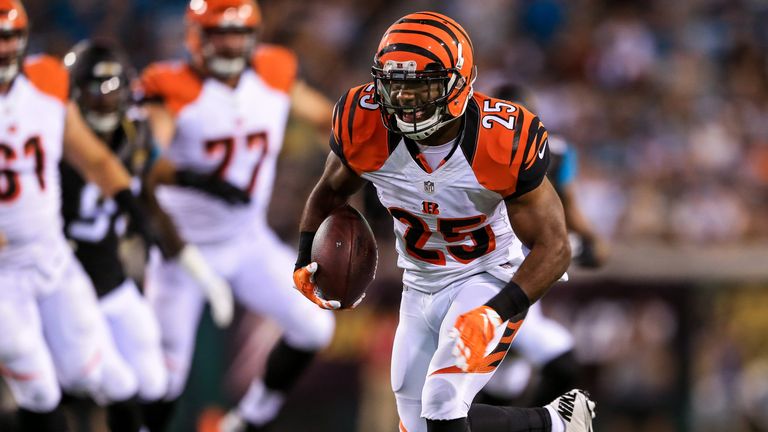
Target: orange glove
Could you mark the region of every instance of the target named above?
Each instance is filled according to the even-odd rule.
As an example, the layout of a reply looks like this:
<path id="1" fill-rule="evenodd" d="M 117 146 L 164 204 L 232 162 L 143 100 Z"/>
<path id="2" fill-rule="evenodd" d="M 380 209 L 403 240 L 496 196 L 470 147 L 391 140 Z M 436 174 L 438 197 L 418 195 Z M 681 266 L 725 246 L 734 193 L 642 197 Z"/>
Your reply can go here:
<path id="1" fill-rule="evenodd" d="M 325 309 L 334 310 L 340 308 L 340 302 L 335 300 L 326 300 L 321 297 L 321 294 L 314 282 L 314 274 L 318 268 L 317 262 L 313 262 L 308 265 L 295 270 L 293 274 L 293 278 L 296 289 L 300 291 L 304 296 L 321 308 Z"/>
<path id="2" fill-rule="evenodd" d="M 484 305 L 463 314 L 458 317 L 450 334 L 451 338 L 455 339 L 455 344 L 452 353 L 456 359 L 456 365 L 466 373 L 477 369 L 481 366 L 489 345 L 494 337 L 496 328 L 503 324 L 499 314 L 493 309 Z"/>

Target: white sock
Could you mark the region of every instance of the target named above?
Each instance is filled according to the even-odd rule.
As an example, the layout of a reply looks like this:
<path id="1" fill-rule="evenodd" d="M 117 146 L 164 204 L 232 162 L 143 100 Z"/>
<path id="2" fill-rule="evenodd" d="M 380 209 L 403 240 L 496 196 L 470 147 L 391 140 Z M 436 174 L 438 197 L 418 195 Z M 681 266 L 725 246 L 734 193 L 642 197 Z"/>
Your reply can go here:
<path id="1" fill-rule="evenodd" d="M 544 407 L 548 412 L 550 416 L 551 420 L 552 427 L 551 428 L 551 432 L 565 432 L 565 424 L 563 420 L 560 416 L 556 411 L 554 407 L 548 405 Z"/>
<path id="2" fill-rule="evenodd" d="M 260 426 L 274 419 L 284 402 L 285 396 L 281 393 L 268 390 L 260 379 L 257 379 L 252 382 L 247 393 L 240 402 L 237 410 L 240 416 L 248 422 L 256 426 Z"/>

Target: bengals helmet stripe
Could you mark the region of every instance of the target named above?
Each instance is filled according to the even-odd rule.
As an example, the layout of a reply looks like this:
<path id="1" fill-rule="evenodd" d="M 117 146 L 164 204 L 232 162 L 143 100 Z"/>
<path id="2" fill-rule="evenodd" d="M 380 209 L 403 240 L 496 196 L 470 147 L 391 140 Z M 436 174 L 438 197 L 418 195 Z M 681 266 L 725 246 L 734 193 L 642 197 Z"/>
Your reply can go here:
<path id="1" fill-rule="evenodd" d="M 428 37 L 434 40 L 440 44 L 445 49 L 446 53 L 450 59 L 451 65 L 455 67 L 455 60 L 452 53 L 448 47 L 447 47 L 443 41 L 436 36 L 430 33 L 422 31 L 417 30 L 405 29 L 393 29 L 388 33 L 399 33 L 416 34 Z"/>
<path id="2" fill-rule="evenodd" d="M 444 20 L 449 23 L 453 27 L 469 42 L 470 46 L 472 46 L 472 42 L 468 35 L 465 31 L 456 21 L 445 15 L 428 12 L 421 12 L 421 14 Z"/>
<path id="3" fill-rule="evenodd" d="M 405 43 L 397 43 L 388 45 L 376 54 L 379 58 L 386 54 L 394 52 L 402 51 L 411 53 L 416 54 L 429 59 L 436 63 L 442 63 L 440 58 L 428 50 L 416 45 Z"/>
<path id="4" fill-rule="evenodd" d="M 449 35 L 454 43 L 459 43 L 455 33 L 446 25 L 441 22 L 435 20 L 430 18 L 431 19 L 403 19 L 398 22 L 400 24 L 404 24 L 409 23 L 435 27 L 442 30 Z"/>
<path id="5" fill-rule="evenodd" d="M 394 33 L 404 33 L 417 34 L 422 36 L 426 36 L 438 42 L 438 44 L 444 48 L 448 57 L 448 62 L 436 60 L 437 63 L 449 64 L 452 67 L 456 67 L 456 60 L 449 46 L 457 46 L 459 41 L 455 33 L 446 25 L 431 18 L 425 19 L 413 19 L 403 18 L 397 22 L 390 29 L 385 36 Z M 403 39 L 414 43 L 418 40 L 417 37 L 409 37 L 405 36 Z M 448 38 L 437 36 L 435 29 L 442 31 Z"/>

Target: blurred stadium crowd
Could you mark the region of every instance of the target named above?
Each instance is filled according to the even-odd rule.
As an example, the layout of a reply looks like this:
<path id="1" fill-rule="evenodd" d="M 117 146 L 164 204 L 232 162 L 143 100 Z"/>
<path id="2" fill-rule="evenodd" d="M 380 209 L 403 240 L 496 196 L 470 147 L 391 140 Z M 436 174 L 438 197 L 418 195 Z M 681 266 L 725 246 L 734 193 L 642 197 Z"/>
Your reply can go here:
<path id="1" fill-rule="evenodd" d="M 384 28 L 396 18 L 412 10 L 437 7 L 463 23 L 475 40 L 479 71 L 478 89 L 487 91 L 498 82 L 512 80 L 531 87 L 538 92 L 537 107 L 548 128 L 569 138 L 580 151 L 582 205 L 603 233 L 619 239 L 656 239 L 675 242 L 716 243 L 752 242 L 768 236 L 768 108 L 768 63 L 766 58 L 768 3 L 748 0 L 625 1 L 621 0 L 485 0 L 478 4 L 454 0 L 441 1 L 262 0 L 265 21 L 262 39 L 287 45 L 298 52 L 304 77 L 334 99 L 348 86 L 368 81 L 372 50 Z M 94 33 L 115 36 L 125 44 L 138 67 L 152 60 L 182 55 L 183 27 L 180 13 L 187 2 L 180 0 L 106 0 L 30 0 L 28 6 L 34 26 L 31 48 L 62 54 L 76 41 Z"/>
<path id="2" fill-rule="evenodd" d="M 478 92 L 511 79 L 535 90 L 537 110 L 550 130 L 567 137 L 579 151 L 578 192 L 582 207 L 600 232 L 618 241 L 653 240 L 664 243 L 704 245 L 764 243 L 768 236 L 768 30 L 768 2 L 759 0 L 567 0 L 386 0 L 260 0 L 264 18 L 263 39 L 289 46 L 298 53 L 304 78 L 334 100 L 349 86 L 368 81 L 373 50 L 383 30 L 396 18 L 414 10 L 436 8 L 460 21 L 473 37 L 479 70 Z M 742 286 L 732 298 L 720 290 L 699 290 L 689 285 L 655 286 L 602 281 L 593 286 L 583 283 L 564 295 L 554 294 L 550 312 L 574 330 L 583 362 L 592 367 L 592 379 L 608 403 L 602 413 L 624 413 L 604 420 L 602 431 L 759 431 L 768 426 L 768 368 L 765 335 L 765 286 Z M 25 0 L 32 24 L 30 51 L 63 55 L 78 39 L 106 34 L 122 41 L 138 68 L 156 59 L 183 56 L 183 0 Z M 293 244 L 302 200 L 320 172 L 324 158 L 319 150 L 306 150 L 306 140 L 322 140 L 307 125 L 291 123 L 271 211 L 274 228 Z M 328 357 L 367 361 L 367 389 L 360 390 L 372 405 L 389 403 L 387 348 L 374 343 L 345 352 L 350 342 L 364 339 L 355 329 L 377 321 L 383 345 L 394 325 L 393 304 L 387 309 L 339 319 L 360 321 L 335 344 Z M 364 406 L 358 409 L 373 422 L 360 430 L 394 430 Z M 348 373 L 344 362 L 335 362 L 337 376 Z M 385 281 L 398 279 L 383 269 Z M 678 414 L 686 410 L 694 415 L 692 419 Z M 396 293 L 398 287 L 381 286 Z"/>

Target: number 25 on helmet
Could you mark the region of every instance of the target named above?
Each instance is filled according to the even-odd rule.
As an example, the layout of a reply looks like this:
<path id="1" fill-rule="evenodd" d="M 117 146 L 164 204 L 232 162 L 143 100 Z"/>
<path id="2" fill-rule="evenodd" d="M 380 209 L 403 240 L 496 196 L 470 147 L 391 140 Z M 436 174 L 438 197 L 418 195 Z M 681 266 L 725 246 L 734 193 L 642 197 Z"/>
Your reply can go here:
<path id="1" fill-rule="evenodd" d="M 447 124 L 461 117 L 473 92 L 472 86 L 476 75 L 471 41 L 465 30 L 452 19 L 442 14 L 430 12 L 419 12 L 404 16 L 389 27 L 382 38 L 375 55 L 372 73 L 376 89 L 375 98 L 380 107 L 383 121 L 388 129 L 415 140 L 423 140 Z"/>

